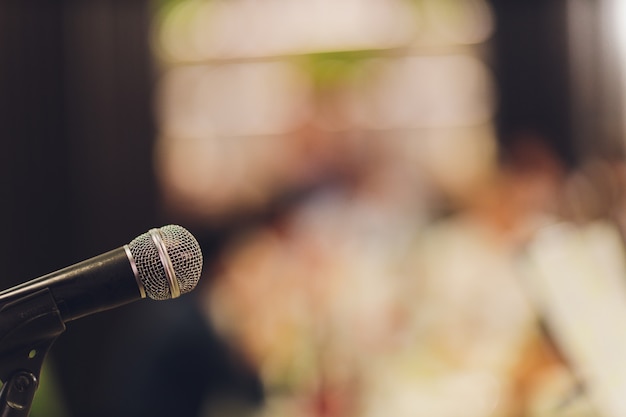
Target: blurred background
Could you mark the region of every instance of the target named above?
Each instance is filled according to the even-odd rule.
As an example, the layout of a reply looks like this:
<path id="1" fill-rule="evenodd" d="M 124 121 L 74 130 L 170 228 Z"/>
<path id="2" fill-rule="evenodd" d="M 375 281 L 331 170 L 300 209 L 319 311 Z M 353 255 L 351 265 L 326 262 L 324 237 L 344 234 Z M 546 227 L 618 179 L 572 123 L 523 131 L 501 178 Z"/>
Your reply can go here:
<path id="1" fill-rule="evenodd" d="M 0 240 L 1 287 L 6 288 L 123 245 L 150 228 L 174 222 L 187 228 L 200 240 L 205 260 L 203 277 L 194 293 L 166 302 L 139 302 L 73 322 L 51 349 L 32 416 L 364 417 L 403 416 L 458 417 L 622 417 L 626 412 L 626 309 L 624 117 L 626 46 L 626 3 L 619 0 L 90 0 L 28 1 L 0 0 L 0 215 L 4 239 Z"/>

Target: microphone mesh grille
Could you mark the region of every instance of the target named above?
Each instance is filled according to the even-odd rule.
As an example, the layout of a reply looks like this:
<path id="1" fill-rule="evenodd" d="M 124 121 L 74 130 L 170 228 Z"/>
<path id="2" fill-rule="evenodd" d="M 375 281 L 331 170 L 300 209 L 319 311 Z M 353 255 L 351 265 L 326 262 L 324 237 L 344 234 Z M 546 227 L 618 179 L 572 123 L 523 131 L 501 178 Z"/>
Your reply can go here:
<path id="1" fill-rule="evenodd" d="M 176 279 L 180 288 L 180 294 L 186 293 L 194 289 L 201 275 L 203 259 L 199 244 L 190 232 L 181 226 L 169 225 L 160 228 L 159 233 L 174 270 Z M 163 263 L 160 258 L 158 250 L 152 237 L 149 233 L 144 233 L 130 242 L 128 246 L 133 257 L 138 271 L 138 278 L 143 285 L 147 296 L 155 300 L 163 300 L 173 298 Z"/>

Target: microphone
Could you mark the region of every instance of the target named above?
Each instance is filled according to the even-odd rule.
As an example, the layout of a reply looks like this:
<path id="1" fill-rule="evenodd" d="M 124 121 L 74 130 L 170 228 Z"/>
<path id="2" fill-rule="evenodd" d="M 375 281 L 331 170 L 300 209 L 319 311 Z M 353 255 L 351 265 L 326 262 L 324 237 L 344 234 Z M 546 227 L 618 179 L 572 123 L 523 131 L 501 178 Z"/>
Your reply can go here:
<path id="1" fill-rule="evenodd" d="M 192 234 L 182 227 L 175 225 L 169 225 L 156 229 L 152 229 L 132 240 L 129 244 L 100 255 L 0 292 L 0 318 L 4 311 L 11 310 L 11 306 L 31 295 L 43 290 L 49 290 L 64 323 L 95 313 L 111 309 L 147 297 L 156 300 L 175 298 L 194 289 L 201 275 L 203 260 L 199 244 Z"/>

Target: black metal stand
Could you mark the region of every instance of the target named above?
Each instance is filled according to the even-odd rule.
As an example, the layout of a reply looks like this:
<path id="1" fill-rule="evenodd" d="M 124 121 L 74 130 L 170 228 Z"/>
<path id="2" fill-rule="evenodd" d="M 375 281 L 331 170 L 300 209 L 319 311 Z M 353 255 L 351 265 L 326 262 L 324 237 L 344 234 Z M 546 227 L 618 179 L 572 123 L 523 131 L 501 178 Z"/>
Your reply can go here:
<path id="1" fill-rule="evenodd" d="M 45 358 L 50 348 L 58 336 L 65 331 L 65 324 L 61 317 L 58 307 L 49 290 L 46 288 L 2 306 L 0 310 L 0 379 L 3 383 L 0 393 L 0 417 L 28 417 L 33 399 L 38 386 L 41 369 Z"/>

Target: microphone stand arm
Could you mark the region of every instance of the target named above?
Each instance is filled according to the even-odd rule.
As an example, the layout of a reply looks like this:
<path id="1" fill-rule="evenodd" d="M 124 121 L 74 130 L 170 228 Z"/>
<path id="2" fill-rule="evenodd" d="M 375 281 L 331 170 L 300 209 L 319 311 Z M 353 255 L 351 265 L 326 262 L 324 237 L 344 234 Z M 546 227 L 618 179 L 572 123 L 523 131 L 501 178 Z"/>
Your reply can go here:
<path id="1" fill-rule="evenodd" d="M 66 328 L 58 307 L 49 289 L 45 288 L 36 292 L 10 302 L 0 307 L 0 379 L 3 383 L 0 393 L 0 417 L 28 417 L 33 399 L 39 383 L 40 372 L 46 356 L 50 348 L 59 335 L 64 332 Z"/>

